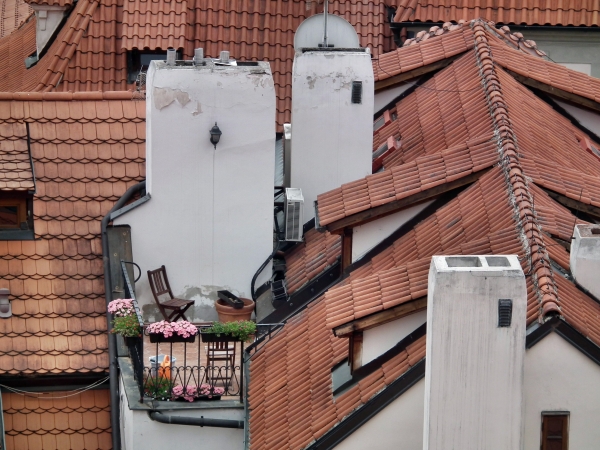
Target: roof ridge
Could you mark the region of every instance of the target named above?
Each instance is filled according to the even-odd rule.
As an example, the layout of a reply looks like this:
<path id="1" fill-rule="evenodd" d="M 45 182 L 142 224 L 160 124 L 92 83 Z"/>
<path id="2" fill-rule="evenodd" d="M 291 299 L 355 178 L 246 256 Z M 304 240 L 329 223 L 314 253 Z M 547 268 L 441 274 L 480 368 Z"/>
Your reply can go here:
<path id="1" fill-rule="evenodd" d="M 544 320 L 549 315 L 560 313 L 558 294 L 548 253 L 543 240 L 542 233 L 534 208 L 534 203 L 520 161 L 517 142 L 508 113 L 507 103 L 504 98 L 494 64 L 491 48 L 487 39 L 487 25 L 484 20 L 478 19 L 471 23 L 475 40 L 475 53 L 491 115 L 496 130 L 500 157 L 500 166 L 504 172 L 509 189 L 510 199 L 515 211 L 515 218 L 523 243 L 524 252 L 529 260 L 529 275 L 533 275 L 533 281 L 540 303 L 540 320 Z"/>

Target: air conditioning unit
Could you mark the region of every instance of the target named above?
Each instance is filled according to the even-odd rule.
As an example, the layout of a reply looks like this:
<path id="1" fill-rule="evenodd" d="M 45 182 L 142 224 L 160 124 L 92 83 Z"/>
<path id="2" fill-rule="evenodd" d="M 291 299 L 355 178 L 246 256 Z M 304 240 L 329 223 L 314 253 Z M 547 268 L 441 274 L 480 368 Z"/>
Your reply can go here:
<path id="1" fill-rule="evenodd" d="M 299 242 L 303 240 L 303 223 L 302 214 L 304 200 L 301 189 L 297 188 L 285 188 L 285 241 Z"/>

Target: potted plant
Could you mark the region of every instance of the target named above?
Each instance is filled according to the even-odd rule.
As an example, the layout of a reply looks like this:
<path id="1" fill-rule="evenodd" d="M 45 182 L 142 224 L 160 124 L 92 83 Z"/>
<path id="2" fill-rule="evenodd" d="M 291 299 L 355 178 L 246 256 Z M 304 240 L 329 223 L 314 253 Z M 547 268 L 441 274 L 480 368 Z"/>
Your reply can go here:
<path id="1" fill-rule="evenodd" d="M 146 379 L 144 386 L 144 394 L 148 397 L 158 400 L 169 400 L 172 396 L 172 392 L 174 383 L 169 378 L 161 376 L 153 377 L 151 376 Z"/>
<path id="2" fill-rule="evenodd" d="M 112 333 L 119 334 L 124 338 L 126 345 L 130 346 L 135 344 L 136 340 L 140 338 L 142 334 L 142 330 L 140 326 L 138 318 L 134 308 L 133 299 L 118 299 L 111 301 L 108 305 L 108 312 L 114 316 Z"/>
<path id="3" fill-rule="evenodd" d="M 251 321 L 240 321 L 236 322 L 215 322 L 209 327 L 201 328 L 202 341 L 207 342 L 245 341 L 247 341 L 256 331 L 256 324 Z"/>
<path id="4" fill-rule="evenodd" d="M 184 400 L 190 402 L 201 400 L 220 400 L 226 389 L 219 387 L 215 387 L 204 383 L 199 386 L 188 385 L 184 386 L 179 385 L 172 388 L 173 400 Z"/>
<path id="5" fill-rule="evenodd" d="M 239 298 L 232 293 L 226 290 L 221 290 L 217 292 L 219 298 L 215 303 L 215 308 L 218 314 L 220 322 L 245 321 L 251 320 L 250 319 L 255 307 L 255 303 L 253 300 L 245 298 Z"/>
<path id="6" fill-rule="evenodd" d="M 187 321 L 183 320 L 178 322 L 172 322 L 162 321 L 150 324 L 147 328 L 147 332 L 150 338 L 150 343 L 169 342 L 179 342 L 194 343 L 198 330 L 194 325 Z"/>

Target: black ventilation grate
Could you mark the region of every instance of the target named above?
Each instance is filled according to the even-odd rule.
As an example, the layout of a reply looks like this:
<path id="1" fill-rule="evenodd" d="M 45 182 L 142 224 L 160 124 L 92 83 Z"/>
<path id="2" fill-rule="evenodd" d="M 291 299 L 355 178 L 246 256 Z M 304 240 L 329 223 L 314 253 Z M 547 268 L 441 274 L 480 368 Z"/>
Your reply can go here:
<path id="1" fill-rule="evenodd" d="M 353 81 L 352 84 L 351 103 L 354 104 L 361 104 L 362 102 L 362 81 Z"/>
<path id="2" fill-rule="evenodd" d="M 498 327 L 510 327 L 512 320 L 512 299 L 499 299 L 498 306 Z"/>

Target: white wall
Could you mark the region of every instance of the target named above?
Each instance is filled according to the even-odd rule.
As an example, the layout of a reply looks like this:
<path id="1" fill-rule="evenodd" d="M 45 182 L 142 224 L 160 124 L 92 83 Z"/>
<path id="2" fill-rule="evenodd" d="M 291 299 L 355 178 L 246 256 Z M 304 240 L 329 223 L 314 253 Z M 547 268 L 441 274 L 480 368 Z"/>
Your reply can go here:
<path id="1" fill-rule="evenodd" d="M 426 322 L 427 312 L 423 310 L 394 321 L 363 331 L 362 365 L 364 365 L 386 352 L 411 333 Z"/>
<path id="2" fill-rule="evenodd" d="M 275 143 L 275 91 L 268 62 L 255 67 L 207 66 L 203 67 L 185 66 L 168 67 L 165 63 L 156 61 L 151 64 L 147 79 L 147 189 L 151 195 L 150 201 L 115 220 L 115 224 L 129 224 L 132 229 L 133 258 L 142 268 L 142 276 L 135 287 L 146 320 L 156 320 L 158 313 L 148 285 L 146 271 L 165 265 L 175 296 L 196 300 L 194 311 L 187 317 L 197 320 L 216 320 L 213 304 L 217 297 L 216 291 L 224 288 L 244 297 L 250 297 L 250 283 L 255 272 L 272 251 L 274 155 Z M 223 134 L 215 150 L 210 142 L 209 131 L 216 121 Z M 265 269 L 257 286 L 268 277 L 270 266 Z"/>
<path id="3" fill-rule="evenodd" d="M 600 226 L 596 225 L 585 225 L 581 224 L 576 226 L 573 231 L 574 240 L 573 238 L 570 254 L 570 267 L 572 275 L 577 283 L 597 298 L 600 296 L 600 281 L 598 277 L 598 273 L 600 269 L 600 234 L 593 234 L 592 231 L 600 232 Z"/>
<path id="4" fill-rule="evenodd" d="M 342 184 L 362 178 L 372 172 L 372 152 L 374 89 L 374 79 L 370 53 L 366 51 L 309 51 L 305 53 L 297 52 L 294 60 L 292 86 L 292 149 L 291 186 L 302 189 L 304 197 L 304 221 L 314 218 L 314 202 L 319 194 L 338 187 Z M 351 104 L 352 81 L 362 81 L 362 104 Z"/>
<path id="5" fill-rule="evenodd" d="M 423 401 L 424 389 L 424 380 L 422 379 L 347 438 L 334 448 L 340 450 L 423 450 L 423 417 L 424 405 Z"/>
<path id="6" fill-rule="evenodd" d="M 53 6 L 45 4 L 34 4 L 30 5 L 35 12 L 36 20 L 36 47 L 38 57 L 46 46 L 65 16 L 66 6 Z"/>
<path id="7" fill-rule="evenodd" d="M 569 449 L 580 450 L 595 450 L 599 448 L 600 437 L 600 367 L 557 334 L 551 333 L 526 352 L 524 392 L 525 398 L 525 450 L 540 450 L 541 416 L 542 411 L 570 411 L 569 434 Z"/>
<path id="8" fill-rule="evenodd" d="M 430 267 L 428 286 L 425 397 L 424 450 L 471 449 L 502 450 L 522 448 L 523 377 L 527 296 L 524 274 L 516 255 L 506 255 L 504 266 L 494 266 L 491 262 L 500 262 L 497 256 L 458 256 L 434 256 Z M 512 299 L 512 322 L 510 327 L 498 327 L 498 299 Z"/>
<path id="9" fill-rule="evenodd" d="M 600 116 L 598 113 L 582 108 L 576 106 L 554 98 L 552 99 L 557 103 L 576 119 L 583 126 L 589 130 L 597 135 L 600 135 Z"/>
<path id="10" fill-rule="evenodd" d="M 423 210 L 433 202 L 433 200 L 419 204 L 360 226 L 353 227 L 352 246 L 352 262 L 356 261 L 366 254 L 370 250 L 387 237 Z"/>
<path id="11" fill-rule="evenodd" d="M 407 82 L 398 86 L 393 87 L 382 91 L 376 91 L 374 99 L 374 113 L 378 112 L 388 104 L 399 96 L 408 89 L 416 84 L 419 79 L 415 79 Z"/>

